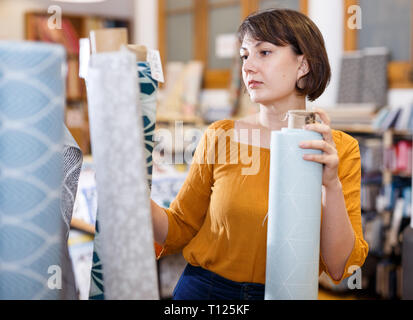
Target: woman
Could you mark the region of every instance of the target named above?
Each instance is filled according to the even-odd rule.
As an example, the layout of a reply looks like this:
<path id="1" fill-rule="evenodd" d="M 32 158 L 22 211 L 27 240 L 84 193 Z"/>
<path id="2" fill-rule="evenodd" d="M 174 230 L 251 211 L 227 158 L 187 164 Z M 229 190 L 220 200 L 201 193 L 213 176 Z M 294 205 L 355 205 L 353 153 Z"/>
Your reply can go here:
<path id="1" fill-rule="evenodd" d="M 306 97 L 312 102 L 322 94 L 330 78 L 330 69 L 322 35 L 314 23 L 307 16 L 295 11 L 278 9 L 253 14 L 246 18 L 239 28 L 240 50 L 243 80 L 252 101 L 260 105 L 258 113 L 239 120 L 221 120 L 211 124 L 197 147 L 189 173 L 179 193 L 168 210 L 161 208 L 152 201 L 152 209 L 155 240 L 164 247 L 159 256 L 177 252 L 183 249 L 183 254 L 188 263 L 174 291 L 174 299 L 264 299 L 267 224 L 265 219 L 268 208 L 269 168 L 270 152 L 270 132 L 288 126 L 284 116 L 289 109 L 306 110 Z M 306 129 L 321 133 L 324 140 L 302 141 L 301 148 L 321 149 L 322 155 L 306 155 L 303 159 L 323 164 L 323 195 L 320 246 L 320 272 L 325 271 L 335 283 L 350 275 L 356 266 L 362 266 L 369 249 L 362 235 L 360 204 L 360 155 L 357 141 L 345 133 L 331 129 L 329 118 L 323 110 L 315 109 L 322 122 L 309 125 Z M 254 174 L 242 174 L 243 162 L 219 162 L 214 150 L 222 153 L 222 136 L 225 143 L 225 159 L 233 155 L 230 147 L 234 145 L 247 145 L 250 151 L 258 151 L 259 170 Z M 260 139 L 251 139 L 252 129 L 258 129 Z M 242 135 L 247 129 L 249 136 Z"/>

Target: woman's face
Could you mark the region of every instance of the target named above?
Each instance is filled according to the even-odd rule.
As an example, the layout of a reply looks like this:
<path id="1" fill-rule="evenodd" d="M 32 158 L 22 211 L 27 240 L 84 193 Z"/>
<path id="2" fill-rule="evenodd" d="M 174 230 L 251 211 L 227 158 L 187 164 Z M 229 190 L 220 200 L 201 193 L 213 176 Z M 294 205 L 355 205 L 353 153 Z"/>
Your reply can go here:
<path id="1" fill-rule="evenodd" d="M 306 73 L 306 64 L 302 65 L 303 55 L 296 55 L 293 51 L 290 45 L 284 47 L 275 45 L 269 42 L 259 41 L 252 38 L 247 34 L 244 38 L 241 46 L 240 53 L 243 62 L 242 69 L 243 80 L 252 101 L 261 104 L 268 106 L 276 104 L 276 102 L 287 99 L 296 94 L 295 86 L 298 79 Z"/>

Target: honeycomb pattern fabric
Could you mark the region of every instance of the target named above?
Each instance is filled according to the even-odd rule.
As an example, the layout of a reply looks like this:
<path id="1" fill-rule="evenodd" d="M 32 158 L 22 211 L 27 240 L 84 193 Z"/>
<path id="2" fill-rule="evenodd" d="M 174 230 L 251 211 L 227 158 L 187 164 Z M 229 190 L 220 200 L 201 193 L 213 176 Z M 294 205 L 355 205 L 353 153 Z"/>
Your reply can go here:
<path id="1" fill-rule="evenodd" d="M 65 52 L 62 46 L 57 45 L 27 42 L 0 42 L 0 143 L 1 147 L 0 160 L 0 299 L 59 299 L 64 297 L 66 288 L 61 283 L 62 272 L 61 268 L 65 238 L 61 207 L 63 117 L 65 97 L 65 76 L 64 71 Z"/>

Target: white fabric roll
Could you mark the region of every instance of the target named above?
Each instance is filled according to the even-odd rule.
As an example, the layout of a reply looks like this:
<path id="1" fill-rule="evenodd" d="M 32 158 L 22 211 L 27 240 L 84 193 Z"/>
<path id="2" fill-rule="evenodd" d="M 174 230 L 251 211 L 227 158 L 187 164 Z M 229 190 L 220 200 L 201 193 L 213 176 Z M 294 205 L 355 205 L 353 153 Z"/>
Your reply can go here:
<path id="1" fill-rule="evenodd" d="M 144 153 L 143 140 L 142 115 L 136 99 L 138 91 L 136 56 L 126 50 L 117 52 L 92 54 L 88 74 L 88 93 L 92 151 L 96 172 L 100 226 L 101 250 L 100 248 L 105 284 L 105 299 L 159 299 L 156 265 L 150 209 L 149 194 L 146 176 L 146 163 Z"/>

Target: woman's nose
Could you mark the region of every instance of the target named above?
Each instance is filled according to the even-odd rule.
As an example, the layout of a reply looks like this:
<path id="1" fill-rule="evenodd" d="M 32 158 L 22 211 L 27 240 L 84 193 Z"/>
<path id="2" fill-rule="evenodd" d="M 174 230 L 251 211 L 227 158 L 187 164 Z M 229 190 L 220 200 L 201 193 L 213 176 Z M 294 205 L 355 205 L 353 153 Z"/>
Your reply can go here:
<path id="1" fill-rule="evenodd" d="M 243 65 L 243 69 L 245 73 L 255 73 L 257 71 L 257 67 L 253 57 L 250 56 L 245 59 Z"/>

